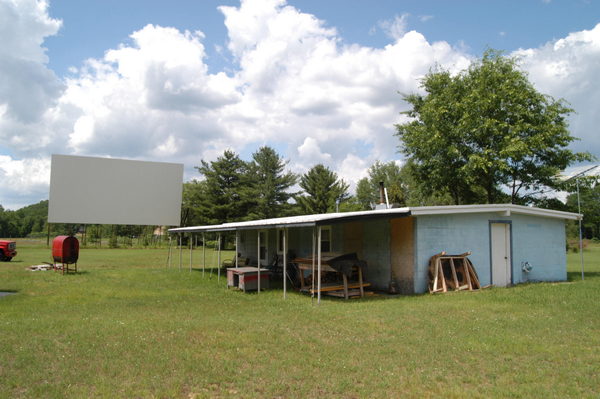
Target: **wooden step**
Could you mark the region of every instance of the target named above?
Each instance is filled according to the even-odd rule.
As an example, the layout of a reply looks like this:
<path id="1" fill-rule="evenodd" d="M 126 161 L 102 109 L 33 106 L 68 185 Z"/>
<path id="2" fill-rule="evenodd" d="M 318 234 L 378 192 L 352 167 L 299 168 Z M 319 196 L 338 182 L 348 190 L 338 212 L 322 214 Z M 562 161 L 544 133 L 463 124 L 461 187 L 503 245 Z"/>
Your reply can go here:
<path id="1" fill-rule="evenodd" d="M 351 298 L 360 298 L 361 294 L 360 289 L 351 289 L 349 290 L 348 291 L 348 297 Z M 345 298 L 343 290 L 340 291 L 328 291 L 323 294 L 325 295 L 332 296 L 336 297 Z M 375 294 L 371 291 L 364 291 L 364 296 L 371 296 Z"/>
<path id="2" fill-rule="evenodd" d="M 321 292 L 344 290 L 344 284 L 331 283 L 329 284 L 322 284 L 321 288 Z M 362 283 L 362 285 L 358 282 L 350 282 L 347 286 L 348 289 L 358 289 L 362 287 L 367 287 L 371 285 L 371 283 Z M 313 290 L 309 287 L 305 288 L 306 292 L 313 293 L 317 293 L 318 289 Z"/>

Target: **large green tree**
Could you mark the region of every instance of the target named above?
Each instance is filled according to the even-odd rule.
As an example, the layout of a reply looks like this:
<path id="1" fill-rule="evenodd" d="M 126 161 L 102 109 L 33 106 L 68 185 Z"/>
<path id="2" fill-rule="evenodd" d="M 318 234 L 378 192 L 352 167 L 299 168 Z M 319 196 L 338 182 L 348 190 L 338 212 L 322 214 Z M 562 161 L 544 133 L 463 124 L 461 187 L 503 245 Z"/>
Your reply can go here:
<path id="1" fill-rule="evenodd" d="M 295 193 L 289 191 L 292 186 L 297 183 L 297 176 L 290 172 L 285 171 L 286 163 L 272 147 L 264 146 L 252 154 L 252 160 L 248 166 L 248 179 L 250 183 L 249 188 L 251 205 L 249 217 L 253 219 L 261 219 L 277 217 L 284 215 L 289 211 L 290 205 L 288 201 Z"/>
<path id="2" fill-rule="evenodd" d="M 349 185 L 341 179 L 338 178 L 337 174 L 320 163 L 312 168 L 305 174 L 301 176 L 299 185 L 304 191 L 304 195 L 297 195 L 295 198 L 303 213 L 308 214 L 314 214 L 325 213 L 335 211 L 337 203 L 345 200 L 349 197 L 348 192 Z"/>
<path id="3" fill-rule="evenodd" d="M 456 204 L 509 201 L 513 203 L 529 203 L 528 193 L 543 187 L 556 187 L 555 175 L 574 162 L 591 158 L 588 154 L 572 152 L 567 146 L 575 139 L 569 133 L 566 117 L 573 111 L 564 102 L 538 92 L 529 81 L 525 73 L 519 69 L 516 59 L 503 56 L 499 51 L 487 50 L 481 59 L 475 62 L 466 70 L 454 75 L 444 70 L 432 71 L 420 81 L 425 94 L 411 94 L 403 97 L 412 107 L 406 114 L 411 118 L 409 122 L 397 125 L 397 136 L 401 139 L 401 151 L 412 161 L 416 178 L 425 192 L 442 194 L 448 193 Z"/>

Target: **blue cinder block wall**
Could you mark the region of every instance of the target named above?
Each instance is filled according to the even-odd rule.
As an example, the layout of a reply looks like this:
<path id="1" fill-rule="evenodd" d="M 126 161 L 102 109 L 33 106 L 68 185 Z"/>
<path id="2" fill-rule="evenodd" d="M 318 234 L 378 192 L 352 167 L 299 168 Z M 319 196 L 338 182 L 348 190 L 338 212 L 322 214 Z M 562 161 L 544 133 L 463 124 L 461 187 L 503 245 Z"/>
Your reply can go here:
<path id="1" fill-rule="evenodd" d="M 428 276 L 428 263 L 431 256 L 442 251 L 452 254 L 456 254 L 471 251 L 470 258 L 475 267 L 482 285 L 491 284 L 490 222 L 497 221 L 509 222 L 511 226 L 512 243 L 511 247 L 512 277 L 513 283 L 532 281 L 566 281 L 565 221 L 561 219 L 515 214 L 508 216 L 501 216 L 497 213 L 481 213 L 475 214 L 434 215 L 418 216 L 415 225 L 415 293 L 427 292 Z M 533 267 L 530 273 L 522 272 L 522 262 L 528 262 Z"/>
<path id="2" fill-rule="evenodd" d="M 532 281 L 566 281 L 566 252 L 565 221 L 557 219 L 544 218 L 526 215 L 514 215 L 512 232 L 513 236 L 512 262 L 513 282 L 518 283 Z M 532 268 L 530 273 L 523 272 L 522 262 L 528 262 Z"/>

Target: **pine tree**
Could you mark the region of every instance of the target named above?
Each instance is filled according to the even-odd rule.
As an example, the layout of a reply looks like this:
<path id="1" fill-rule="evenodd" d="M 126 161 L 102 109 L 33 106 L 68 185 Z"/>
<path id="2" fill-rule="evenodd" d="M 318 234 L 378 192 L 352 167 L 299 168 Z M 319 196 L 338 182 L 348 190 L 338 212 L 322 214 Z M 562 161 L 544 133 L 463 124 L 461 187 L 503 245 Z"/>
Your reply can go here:
<path id="1" fill-rule="evenodd" d="M 243 194 L 247 186 L 246 178 L 248 166 L 237 154 L 230 150 L 226 150 L 216 161 L 207 162 L 202 159 L 201 166 L 195 168 L 205 177 L 203 183 L 200 187 L 198 202 L 195 211 L 200 213 L 208 224 L 218 224 L 240 220 L 247 215 L 248 207 L 247 196 Z"/>
<path id="2" fill-rule="evenodd" d="M 348 191 L 349 185 L 342 180 L 338 178 L 337 174 L 321 164 L 318 164 L 301 177 L 299 185 L 304 191 L 306 195 L 298 195 L 295 197 L 298 204 L 305 214 L 314 214 L 325 213 L 335 211 L 337 202 L 341 202 L 349 198 Z"/>
<path id="3" fill-rule="evenodd" d="M 289 208 L 288 200 L 295 194 L 288 191 L 297 181 L 297 176 L 290 172 L 285 172 L 286 163 L 277 153 L 273 148 L 267 146 L 263 146 L 253 154 L 251 161 L 248 168 L 248 175 L 249 187 L 247 192 L 249 195 L 248 201 L 252 203 L 250 218 L 255 219 L 261 219 L 277 217 L 284 215 Z"/>

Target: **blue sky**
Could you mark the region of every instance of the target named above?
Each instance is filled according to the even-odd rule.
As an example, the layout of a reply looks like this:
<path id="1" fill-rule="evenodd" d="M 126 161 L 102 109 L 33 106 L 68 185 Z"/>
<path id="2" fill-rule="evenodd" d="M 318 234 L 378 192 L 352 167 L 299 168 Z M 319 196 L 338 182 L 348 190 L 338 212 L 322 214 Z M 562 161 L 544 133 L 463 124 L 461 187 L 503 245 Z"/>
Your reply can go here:
<path id="1" fill-rule="evenodd" d="M 600 1 L 587 0 L 473 1 L 243 0 L 149 1 L 0 0 L 0 81 L 0 185 L 0 206 L 13 209 L 47 198 L 51 153 L 112 157 L 184 163 L 186 180 L 199 177 L 193 167 L 231 148 L 247 160 L 261 145 L 271 145 L 289 161 L 289 168 L 301 174 L 317 163 L 325 163 L 353 186 L 375 160 L 403 162 L 393 124 L 405 121 L 400 113 L 407 108 L 398 94 L 419 91 L 419 79 L 436 65 L 457 73 L 490 47 L 520 58 L 522 68 L 539 91 L 568 101 L 578 112 L 570 117 L 571 133 L 580 139 L 572 147 L 600 156 L 597 127 L 600 123 L 600 83 L 596 76 L 600 59 Z"/>
<path id="2" fill-rule="evenodd" d="M 354 0 L 298 0 L 286 2 L 302 11 L 314 15 L 339 31 L 342 40 L 347 44 L 381 47 L 389 43 L 389 39 L 377 23 L 407 14 L 407 27 L 423 33 L 429 41 L 445 41 L 454 46 L 464 46 L 475 55 L 480 55 L 488 47 L 510 52 L 522 48 L 533 48 L 576 31 L 593 28 L 600 20 L 600 2 L 579 0 L 559 1 L 526 0 L 490 1 L 422 1 L 380 0 L 376 1 Z M 45 43 L 50 58 L 49 67 L 61 75 L 67 74 L 69 66 L 79 66 L 85 58 L 100 58 L 106 50 L 128 41 L 129 35 L 147 24 L 176 27 L 182 30 L 201 30 L 206 36 L 209 66 L 215 71 L 230 67 L 228 60 L 216 52 L 215 45 L 226 47 L 227 31 L 223 23 L 223 14 L 216 9 L 222 5 L 235 5 L 240 3 L 234 0 L 180 0 L 173 2 L 150 0 L 91 0 L 87 1 L 55 0 L 50 3 L 49 15 L 63 20 L 64 26 L 57 35 L 49 38 Z"/>

